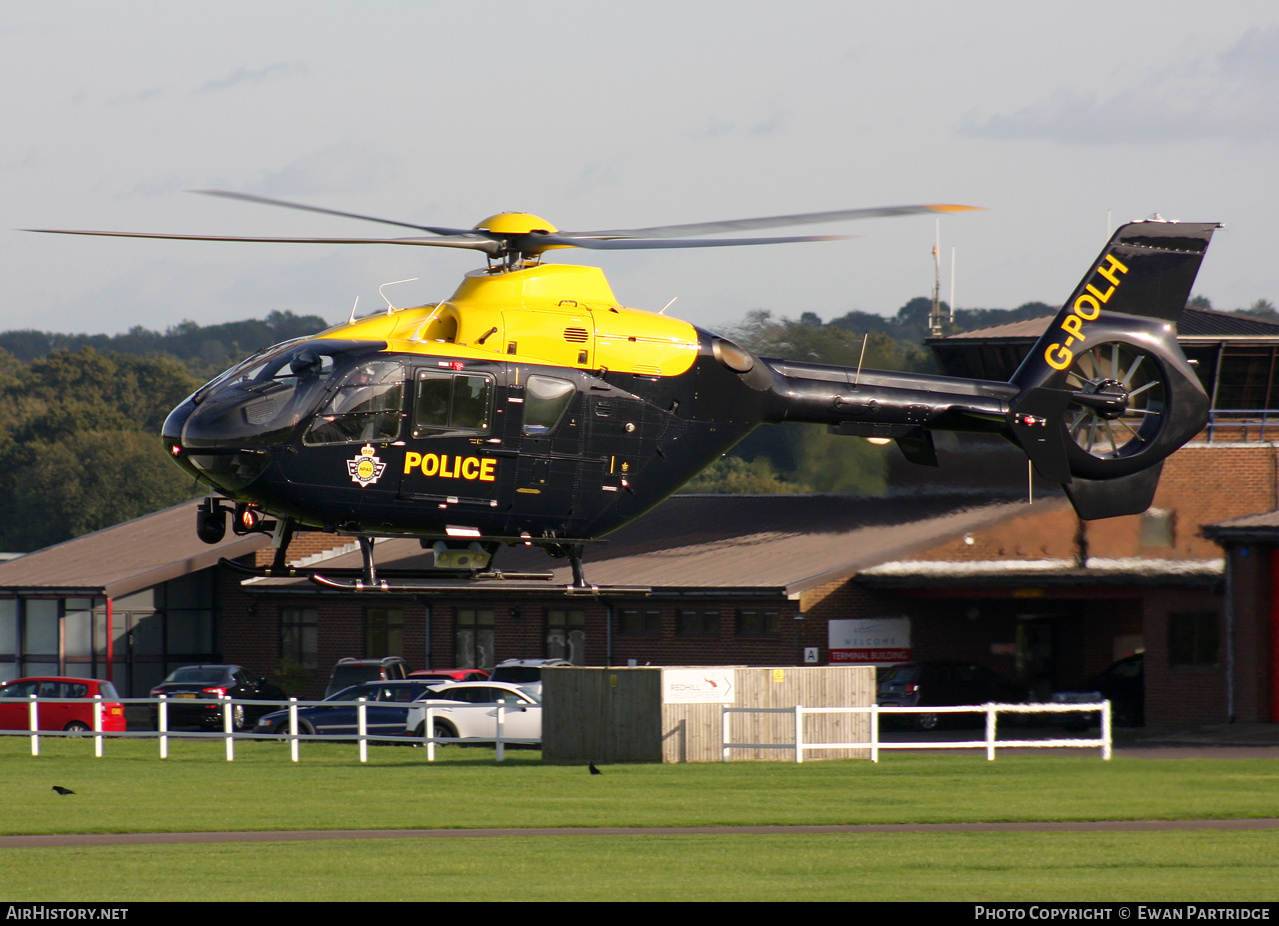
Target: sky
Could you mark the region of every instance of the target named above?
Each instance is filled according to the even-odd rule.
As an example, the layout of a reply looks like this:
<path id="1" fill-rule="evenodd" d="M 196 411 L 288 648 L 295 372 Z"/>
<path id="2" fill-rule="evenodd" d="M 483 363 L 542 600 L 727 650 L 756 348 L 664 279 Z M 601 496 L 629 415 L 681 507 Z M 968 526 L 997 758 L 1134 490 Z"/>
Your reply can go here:
<path id="1" fill-rule="evenodd" d="M 793 233 L 856 234 L 855 240 L 710 250 L 552 253 L 551 260 L 601 265 L 622 304 L 670 313 L 710 328 L 728 328 L 756 308 L 793 318 L 810 311 L 827 320 L 855 310 L 888 314 L 932 289 L 934 237 L 940 232 L 944 298 L 950 290 L 952 248 L 957 307 L 1012 308 L 1032 300 L 1060 304 L 1104 245 L 1108 227 L 1157 212 L 1169 219 L 1222 222 L 1195 287 L 1219 309 L 1279 300 L 1279 273 L 1267 217 L 1279 199 L 1279 6 L 1271 2 L 971 3 L 754 2 L 643 2 L 333 2 L 58 2 L 27 4 L 0 2 L 0 235 L 0 327 L 114 334 L 138 325 L 161 331 L 188 319 L 210 325 L 287 310 L 335 321 L 381 308 L 379 284 L 415 277 L 386 291 L 400 307 L 447 298 L 481 255 L 439 248 L 180 242 L 34 235 L 17 229 L 51 228 L 246 235 L 396 236 L 396 228 L 191 194 L 191 190 L 224 189 L 416 223 L 469 227 L 496 211 L 530 211 L 565 230 L 647 226 L 909 203 L 961 203 L 985 210 L 941 218 L 917 216 L 798 228 Z"/>

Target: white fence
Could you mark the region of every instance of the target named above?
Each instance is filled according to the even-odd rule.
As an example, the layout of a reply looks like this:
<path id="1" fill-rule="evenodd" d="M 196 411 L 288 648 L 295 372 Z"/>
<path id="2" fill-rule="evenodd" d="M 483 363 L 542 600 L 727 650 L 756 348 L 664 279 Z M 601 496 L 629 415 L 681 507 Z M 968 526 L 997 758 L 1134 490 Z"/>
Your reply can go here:
<path id="1" fill-rule="evenodd" d="M 93 737 L 95 757 L 102 757 L 104 738 L 157 738 L 160 758 L 168 758 L 170 739 L 222 739 L 225 743 L 226 761 L 233 761 L 236 741 L 288 741 L 292 762 L 300 761 L 300 743 L 305 741 L 328 742 L 355 740 L 361 762 L 367 762 L 369 742 L 424 746 L 426 762 L 434 761 L 436 746 L 452 744 L 495 744 L 497 762 L 504 762 L 507 745 L 540 745 L 540 740 L 506 737 L 504 733 L 506 705 L 499 701 L 490 705 L 496 709 L 496 738 L 466 737 L 438 737 L 434 735 L 435 706 L 425 706 L 424 732 L 422 736 L 375 734 L 368 733 L 367 710 L 369 705 L 387 707 L 387 702 L 370 702 L 362 698 L 355 702 L 357 725 L 353 733 L 327 734 L 303 734 L 297 711 L 301 707 L 334 707 L 334 701 L 252 701 L 220 697 L 222 731 L 190 730 L 175 731 L 169 727 L 168 707 L 176 705 L 189 708 L 194 702 L 163 697 L 143 699 L 116 698 L 106 702 L 110 704 L 155 706 L 156 710 L 155 730 L 105 731 L 103 720 L 104 701 L 100 695 L 89 698 L 42 698 L 32 695 L 23 699 L 0 699 L 0 704 L 27 704 L 27 729 L 3 729 L 0 734 L 29 736 L 32 756 L 39 756 L 41 737 Z M 37 726 L 39 704 L 60 705 L 93 704 L 91 730 L 42 730 Z M 258 733 L 234 730 L 233 708 L 238 705 L 251 706 L 265 714 L 284 707 L 289 710 L 288 733 Z M 407 712 L 412 703 L 395 702 Z M 201 698 L 202 707 L 210 702 Z"/>
<path id="2" fill-rule="evenodd" d="M 1112 722 L 1110 701 L 1093 703 L 1067 704 L 995 704 L 960 706 L 891 707 L 876 706 L 854 707 L 722 708 L 723 761 L 730 761 L 733 749 L 776 749 L 793 751 L 795 763 L 803 763 L 805 753 L 833 749 L 869 749 L 871 761 L 878 763 L 881 750 L 985 749 L 988 761 L 994 761 L 997 749 L 1020 748 L 1100 748 L 1102 760 L 1110 760 L 1112 755 Z M 950 714 L 955 713 L 985 713 L 985 736 L 980 740 L 950 741 L 883 742 L 880 738 L 880 719 L 885 715 L 910 714 Z M 1076 714 L 1099 712 L 1102 719 L 1099 738 L 997 739 L 997 722 L 999 714 Z M 804 738 L 804 717 L 819 714 L 867 714 L 870 718 L 869 740 L 864 742 L 806 742 Z M 751 743 L 733 742 L 731 735 L 731 714 L 788 714 L 793 716 L 794 738 L 790 743 Z"/>

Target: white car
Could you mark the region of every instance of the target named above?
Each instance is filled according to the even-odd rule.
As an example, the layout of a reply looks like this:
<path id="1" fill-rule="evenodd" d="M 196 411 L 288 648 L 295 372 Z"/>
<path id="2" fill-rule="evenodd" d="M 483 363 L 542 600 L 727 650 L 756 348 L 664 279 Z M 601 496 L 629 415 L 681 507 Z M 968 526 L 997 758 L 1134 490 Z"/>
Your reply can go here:
<path id="1" fill-rule="evenodd" d="M 434 686 L 429 695 L 414 702 L 408 713 L 405 730 L 408 735 L 420 738 L 425 737 L 426 707 L 434 708 L 433 733 L 436 738 L 488 741 L 496 741 L 498 705 L 503 707 L 503 740 L 541 743 L 541 703 L 539 695 L 513 684 L 486 682 L 465 682 Z"/>

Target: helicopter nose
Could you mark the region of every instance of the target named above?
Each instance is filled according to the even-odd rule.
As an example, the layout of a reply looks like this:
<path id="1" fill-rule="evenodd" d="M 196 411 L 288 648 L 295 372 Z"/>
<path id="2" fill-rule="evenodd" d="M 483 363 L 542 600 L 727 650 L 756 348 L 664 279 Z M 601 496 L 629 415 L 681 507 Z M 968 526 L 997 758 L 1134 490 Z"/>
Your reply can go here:
<path id="1" fill-rule="evenodd" d="M 174 463 L 198 481 L 213 488 L 232 493 L 238 492 L 256 480 L 271 461 L 270 453 L 242 449 L 236 440 L 214 441 L 204 437 L 194 449 L 183 440 L 185 425 L 198 406 L 188 400 L 171 412 L 164 423 L 161 436 L 165 452 Z"/>

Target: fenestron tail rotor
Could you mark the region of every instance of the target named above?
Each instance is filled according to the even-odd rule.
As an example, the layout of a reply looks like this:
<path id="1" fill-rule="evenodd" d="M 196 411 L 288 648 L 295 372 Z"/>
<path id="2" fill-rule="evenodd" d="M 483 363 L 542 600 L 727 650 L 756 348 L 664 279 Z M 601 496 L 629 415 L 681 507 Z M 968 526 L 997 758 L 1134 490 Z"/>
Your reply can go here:
<path id="1" fill-rule="evenodd" d="M 547 250 L 574 247 L 595 250 L 614 250 L 724 247 L 839 240 L 849 237 L 826 235 L 714 238 L 700 236 L 800 225 L 918 214 L 968 211 L 978 207 L 943 204 L 929 204 L 868 208 L 640 228 L 587 231 L 561 231 L 539 216 L 518 212 L 502 213 L 485 219 L 471 229 L 422 225 L 230 191 L 198 190 L 202 194 L 407 228 L 428 233 L 424 236 L 386 238 L 364 237 L 279 237 L 202 235 L 51 229 L 25 229 L 43 233 L 203 241 L 229 241 L 258 243 L 377 244 L 460 248 L 482 251 L 492 260 L 503 260 L 509 267 L 536 260 Z"/>

